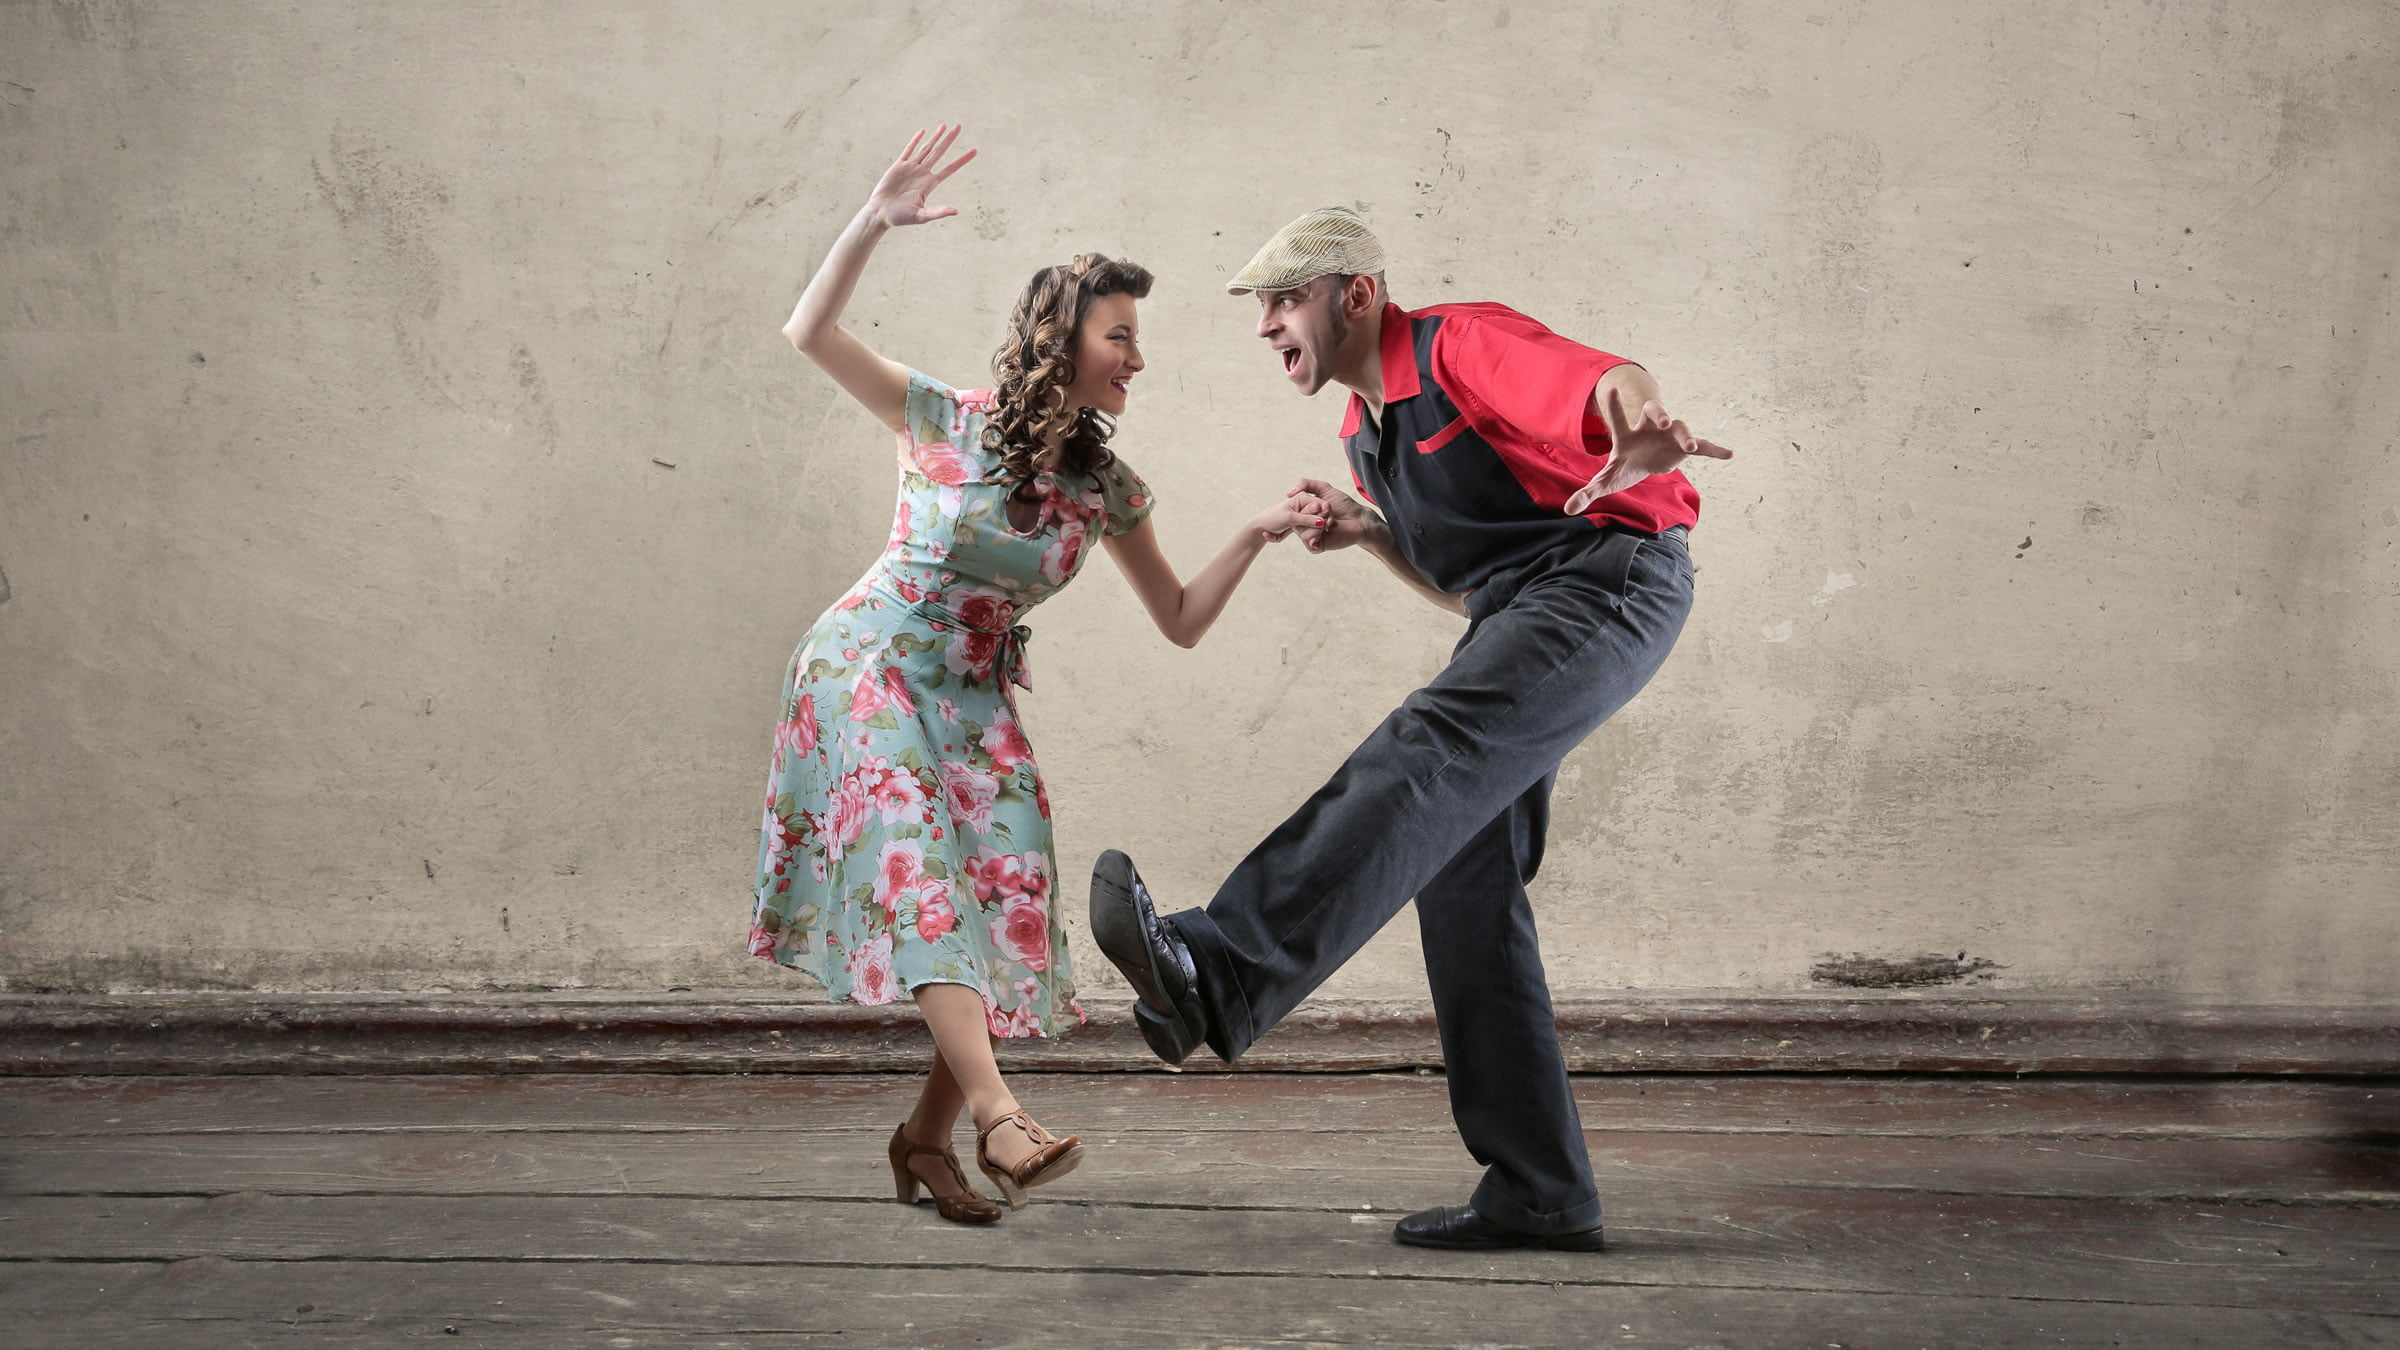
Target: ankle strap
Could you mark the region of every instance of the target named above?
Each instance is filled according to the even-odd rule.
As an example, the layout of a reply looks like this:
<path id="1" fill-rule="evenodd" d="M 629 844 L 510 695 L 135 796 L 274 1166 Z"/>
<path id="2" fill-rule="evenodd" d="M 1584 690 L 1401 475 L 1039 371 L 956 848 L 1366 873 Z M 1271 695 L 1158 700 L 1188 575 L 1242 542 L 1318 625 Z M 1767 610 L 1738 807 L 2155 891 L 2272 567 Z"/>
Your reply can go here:
<path id="1" fill-rule="evenodd" d="M 1003 1126 L 1014 1123 L 1025 1133 L 1029 1140 L 1037 1144 L 1044 1142 L 1049 1133 L 1030 1117 L 1022 1107 L 996 1119 L 978 1131 L 977 1140 L 979 1148 L 984 1147 L 989 1135 Z"/>

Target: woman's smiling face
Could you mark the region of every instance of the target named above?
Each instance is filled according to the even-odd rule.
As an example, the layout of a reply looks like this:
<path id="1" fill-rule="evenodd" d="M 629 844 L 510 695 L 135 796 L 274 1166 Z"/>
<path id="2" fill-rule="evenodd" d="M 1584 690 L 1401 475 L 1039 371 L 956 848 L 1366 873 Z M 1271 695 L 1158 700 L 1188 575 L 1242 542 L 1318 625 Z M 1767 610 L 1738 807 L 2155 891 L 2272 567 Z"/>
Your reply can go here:
<path id="1" fill-rule="evenodd" d="M 1127 405 L 1130 379 L 1145 367 L 1139 350 L 1136 302 L 1131 295 L 1121 293 L 1101 296 L 1092 301 L 1079 328 L 1072 358 L 1077 376 L 1064 393 L 1068 407 L 1088 406 L 1113 417 L 1122 413 Z"/>

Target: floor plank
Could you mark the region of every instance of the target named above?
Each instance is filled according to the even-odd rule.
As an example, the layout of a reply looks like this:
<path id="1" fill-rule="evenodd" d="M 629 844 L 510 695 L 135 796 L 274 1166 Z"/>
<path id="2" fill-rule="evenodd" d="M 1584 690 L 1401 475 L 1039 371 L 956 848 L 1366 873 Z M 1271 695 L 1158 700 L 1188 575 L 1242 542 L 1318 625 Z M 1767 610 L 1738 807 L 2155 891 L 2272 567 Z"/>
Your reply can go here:
<path id="1" fill-rule="evenodd" d="M 850 1266 L 870 1250 L 883 1265 L 1015 1270 L 1073 1269 L 1116 1274 L 1314 1275 L 1559 1284 L 1756 1287 L 1832 1292 L 2043 1298 L 2071 1288 L 2084 1300 L 2221 1305 L 2400 1316 L 2400 1227 L 2388 1215 L 2349 1210 L 2254 1212 L 2118 1201 L 2077 1201 L 1665 1189 L 1617 1198 L 1610 1205 L 1611 1249 L 1603 1256 L 1532 1251 L 1486 1254 L 1428 1252 L 1392 1242 L 1393 1212 L 1168 1208 L 1037 1202 L 993 1228 L 966 1228 L 893 1203 L 616 1197 L 489 1197 L 466 1208 L 449 1197 L 295 1197 L 247 1193 L 204 1199 L 39 1197 L 13 1201 L 0 1225 L 0 1260 L 44 1259 L 178 1261 L 213 1256 L 259 1261 L 678 1261 L 727 1265 Z"/>
<path id="2" fill-rule="evenodd" d="M 773 1075 L 702 1077 L 558 1074 L 509 1076 L 0 1079 L 0 1137 L 29 1135 L 368 1130 L 553 1130 L 702 1131 L 768 1127 L 843 1130 L 884 1124 L 910 1080 L 890 1075 Z M 2400 1081 L 2275 1079 L 1967 1078 L 1616 1075 L 1575 1079 L 1578 1105 L 1590 1130 L 2047 1137 L 2400 1138 Z M 1410 1075 L 1294 1075 L 1040 1074 L 1013 1078 L 1023 1100 L 1076 1129 L 1250 1130 L 1294 1111 L 1317 1113 L 1338 1104 L 1345 1129 L 1450 1131 L 1439 1077 Z"/>
<path id="3" fill-rule="evenodd" d="M 914 1087 L 903 1077 L 554 1076 L 0 1081 L 0 1328 L 7 1345 L 191 1346 L 284 1343 L 895 1345 L 923 1344 L 1997 1346 L 2044 1344 L 2400 1347 L 2400 1141 L 2391 1082 L 1639 1076 L 1576 1081 L 1612 1234 L 1608 1253 L 1430 1254 L 1390 1241 L 1399 1213 L 1464 1198 L 1479 1173 L 1449 1126 L 1443 1081 L 1423 1076 L 1018 1076 L 1017 1085 L 1044 1118 L 1090 1139 L 1087 1165 L 993 1229 L 963 1229 L 891 1203 L 882 1145 Z"/>
<path id="4" fill-rule="evenodd" d="M 0 1305 L 21 1317 L 22 1347 L 174 1347 L 423 1340 L 460 1345 L 770 1345 L 1055 1347 L 1061 1345 L 1293 1346 L 1454 1346 L 1661 1345 L 1749 1350 L 1778 1346 L 1889 1347 L 2242 1347 L 2246 1350 L 2352 1346 L 2382 1319 L 2342 1319 L 2268 1309 L 1751 1289 L 1501 1285 L 1380 1279 L 1010 1272 L 931 1281 L 922 1270 L 866 1266 L 832 1269 L 592 1262 L 563 1267 L 506 1263 L 256 1263 L 211 1258 L 184 1262 L 0 1268 Z"/>
<path id="5" fill-rule="evenodd" d="M 772 1130 L 676 1135 L 619 1133 L 231 1134 L 16 1138 L 0 1142 L 0 1194 L 163 1194 L 255 1190 L 289 1194 L 608 1194 L 637 1189 L 656 1193 L 830 1198 L 879 1194 L 885 1130 L 834 1132 Z M 1628 1184 L 1732 1184 L 2029 1196 L 2071 1196 L 2279 1203 L 2400 1205 L 2400 1149 L 2305 1140 L 2131 1139 L 2080 1142 L 1997 1138 L 1795 1136 L 1625 1132 L 1595 1135 L 1588 1140 L 1604 1194 Z M 1470 1188 L 1476 1171 L 1456 1138 L 1433 1134 L 1266 1129 L 1201 1133 L 1091 1131 L 1076 1193 L 1101 1200 L 1356 1207 L 1403 1189 Z"/>

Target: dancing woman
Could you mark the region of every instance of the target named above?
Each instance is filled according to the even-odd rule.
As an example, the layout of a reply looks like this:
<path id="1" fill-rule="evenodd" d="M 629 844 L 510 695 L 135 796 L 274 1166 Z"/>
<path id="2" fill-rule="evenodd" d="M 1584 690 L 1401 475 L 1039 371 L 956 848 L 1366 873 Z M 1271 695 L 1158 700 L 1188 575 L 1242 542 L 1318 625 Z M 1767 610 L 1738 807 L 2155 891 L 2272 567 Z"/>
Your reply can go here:
<path id="1" fill-rule="evenodd" d="M 872 251 L 887 232 L 956 215 L 927 196 L 976 154 L 970 149 L 942 166 L 958 127 L 915 136 L 832 247 L 783 330 L 789 341 L 896 433 L 900 482 L 895 524 L 883 554 L 802 640 L 787 671 L 766 799 L 750 952 L 818 976 L 833 999 L 873 1005 L 913 995 L 933 1036 L 935 1056 L 913 1112 L 894 1133 L 888 1150 L 900 1201 L 929 1190 L 946 1220 L 992 1223 L 1003 1211 L 971 1187 L 948 1143 L 962 1106 L 977 1124 L 977 1163 L 1011 1204 L 1075 1168 L 1084 1150 L 1078 1137 L 1052 1135 L 1019 1106 L 995 1064 L 993 1039 L 1058 1034 L 1081 1023 L 1057 904 L 1049 804 L 1010 690 L 1027 682 L 1021 616 L 1075 578 L 1097 535 L 1164 634 L 1183 647 L 1200 640 L 1264 545 L 1323 521 L 1305 497 L 1260 512 L 1186 585 L 1163 557 L 1150 524 L 1150 490 L 1107 443 L 1141 371 L 1136 305 L 1153 281 L 1142 267 L 1090 253 L 1037 272 L 1018 299 L 987 390 L 959 390 L 879 355 L 838 322 Z"/>

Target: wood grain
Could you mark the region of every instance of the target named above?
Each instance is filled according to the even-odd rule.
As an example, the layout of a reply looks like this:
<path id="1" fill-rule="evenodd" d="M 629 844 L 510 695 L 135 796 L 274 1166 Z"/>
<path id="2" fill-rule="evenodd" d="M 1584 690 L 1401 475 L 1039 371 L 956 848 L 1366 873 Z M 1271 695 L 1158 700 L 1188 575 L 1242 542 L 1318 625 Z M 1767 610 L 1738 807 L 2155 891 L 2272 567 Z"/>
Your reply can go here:
<path id="1" fill-rule="evenodd" d="M 546 1347 L 573 1344 L 793 1346 L 1403 1346 L 1661 1345 L 1749 1350 L 1782 1345 L 2014 1350 L 2032 1344 L 2087 1350 L 2133 1346 L 2237 1346 L 2247 1350 L 2297 1350 L 2370 1344 L 2387 1319 L 2227 1307 L 1726 1288 L 1494 1284 L 1367 1278 L 939 1271 L 866 1265 L 824 1270 L 583 1262 L 565 1266 L 506 1263 L 259 1263 L 210 1258 L 174 1263 L 107 1263 L 60 1268 L 0 1267 L 0 1305 L 16 1316 L 17 1346 L 145 1350 L 262 1344 L 431 1343 Z"/>

